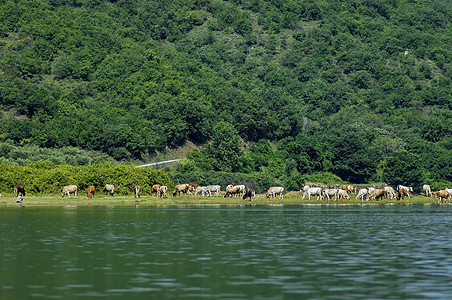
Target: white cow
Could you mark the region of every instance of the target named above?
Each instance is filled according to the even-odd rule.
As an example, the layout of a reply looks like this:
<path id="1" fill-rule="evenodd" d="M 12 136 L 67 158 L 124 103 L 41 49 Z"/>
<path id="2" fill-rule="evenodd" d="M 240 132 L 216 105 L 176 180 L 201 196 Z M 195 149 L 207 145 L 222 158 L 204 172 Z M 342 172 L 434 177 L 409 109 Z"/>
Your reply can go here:
<path id="1" fill-rule="evenodd" d="M 76 198 L 77 194 L 77 189 L 78 189 L 77 185 L 66 185 L 68 186 L 64 186 L 62 191 L 61 195 L 63 198 L 66 194 L 70 199 L 70 193 L 74 193 L 74 198 Z"/>
<path id="2" fill-rule="evenodd" d="M 312 187 L 306 186 L 303 188 L 302 201 L 307 195 L 309 200 L 310 200 L 311 195 L 317 195 L 317 200 L 318 200 L 322 198 L 323 189 L 320 187 Z"/>
<path id="3" fill-rule="evenodd" d="M 111 184 L 106 184 L 104 188 L 105 191 L 112 196 L 114 195 L 115 191 L 115 186 Z"/>
<path id="4" fill-rule="evenodd" d="M 323 193 L 326 197 L 329 202 L 330 198 L 330 197 L 334 197 L 334 201 L 338 200 L 337 199 L 338 189 L 332 189 L 326 188 L 328 189 L 324 189 L 324 193 Z"/>
<path id="5" fill-rule="evenodd" d="M 356 198 L 357 199 L 361 198 L 362 202 L 364 199 L 364 195 L 365 197 L 368 193 L 368 189 L 367 188 L 363 188 L 359 190 L 357 195 Z"/>
<path id="6" fill-rule="evenodd" d="M 282 198 L 283 198 L 284 187 L 270 187 L 267 192 L 266 194 L 266 198 L 271 198 L 275 197 L 279 195 L 280 200 Z"/>
<path id="7" fill-rule="evenodd" d="M 216 195 L 217 196 L 219 196 L 221 192 L 221 186 L 219 185 L 209 185 L 205 188 L 207 188 L 207 192 L 211 197 L 212 193 Z"/>
<path id="8" fill-rule="evenodd" d="M 245 194 L 246 190 L 246 189 L 245 185 L 235 185 L 238 186 L 240 188 L 239 195 Z"/>
<path id="9" fill-rule="evenodd" d="M 159 186 L 157 193 L 157 197 L 160 198 L 165 198 L 167 197 L 167 193 L 168 187 L 166 185 L 163 185 Z"/>
<path id="10" fill-rule="evenodd" d="M 386 198 L 394 199 L 396 196 L 396 194 L 394 190 L 391 186 L 387 186 L 383 188 L 385 195 Z"/>
<path id="11" fill-rule="evenodd" d="M 197 187 L 196 187 L 195 191 L 195 195 L 202 194 L 200 195 L 205 196 L 206 193 L 208 193 L 207 188 L 206 186 L 199 186 Z"/>
<path id="12" fill-rule="evenodd" d="M 134 187 L 134 195 L 135 193 L 134 197 L 139 198 L 140 198 L 141 192 L 141 187 L 137 185 L 135 186 Z"/>
<path id="13" fill-rule="evenodd" d="M 348 200 L 350 200 L 350 196 L 349 196 L 347 191 L 342 189 L 339 189 L 337 194 L 337 198 L 340 199 L 344 198 Z"/>
<path id="14" fill-rule="evenodd" d="M 423 186 L 423 190 L 425 193 L 427 197 L 428 197 L 432 196 L 432 192 L 430 186 L 431 185 L 424 184 Z"/>

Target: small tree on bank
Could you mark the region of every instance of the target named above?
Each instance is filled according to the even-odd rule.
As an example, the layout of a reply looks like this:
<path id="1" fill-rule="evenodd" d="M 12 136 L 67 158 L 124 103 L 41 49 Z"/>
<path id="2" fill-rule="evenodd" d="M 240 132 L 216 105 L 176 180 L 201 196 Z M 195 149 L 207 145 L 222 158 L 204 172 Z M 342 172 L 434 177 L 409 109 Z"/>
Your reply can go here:
<path id="1" fill-rule="evenodd" d="M 234 127 L 229 122 L 219 122 L 213 129 L 212 141 L 210 142 L 202 152 L 205 159 L 206 159 L 207 165 L 210 165 L 212 170 L 216 171 L 235 172 L 239 171 L 240 167 L 240 161 L 242 154 L 240 138 Z"/>

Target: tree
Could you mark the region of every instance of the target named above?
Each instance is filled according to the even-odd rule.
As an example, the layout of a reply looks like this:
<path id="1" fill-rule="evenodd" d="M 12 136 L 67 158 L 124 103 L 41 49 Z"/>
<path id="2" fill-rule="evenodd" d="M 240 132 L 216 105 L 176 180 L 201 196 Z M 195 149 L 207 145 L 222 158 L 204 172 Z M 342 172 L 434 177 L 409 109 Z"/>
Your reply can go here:
<path id="1" fill-rule="evenodd" d="M 446 1 L 404 1 L 402 6 L 393 0 L 339 1 L 255 0 L 213 1 L 203 0 L 175 1 L 89 0 L 2 0 L 0 5 L 0 141 L 10 139 L 14 145 L 32 144 L 50 148 L 72 146 L 102 152 L 124 161 L 138 160 L 182 146 L 187 140 L 206 149 L 197 164 L 201 170 L 231 170 L 250 173 L 264 171 L 281 178 L 281 166 L 286 165 L 286 176 L 293 176 L 292 187 L 301 182 L 301 176 L 318 172 L 331 172 L 347 181 L 366 182 L 375 178 L 376 165 L 382 164 L 377 178 L 382 178 L 383 159 L 402 149 L 418 155 L 424 174 L 429 171 L 431 180 L 448 180 L 451 143 L 451 46 L 452 28 L 449 24 L 452 8 Z M 264 139 L 279 146 L 274 155 L 266 154 L 267 145 L 241 154 L 241 138 L 248 144 Z M 223 133 L 213 132 L 214 123 L 227 122 L 235 137 L 231 142 L 228 135 L 216 141 Z M 435 151 L 418 151 L 412 146 L 415 139 L 422 146 L 435 143 Z M 356 123 L 366 124 L 361 132 L 348 126 Z M 20 158 L 22 164 L 31 158 Z M 375 133 L 376 128 L 388 133 Z"/>
<path id="2" fill-rule="evenodd" d="M 407 151 L 396 151 L 389 157 L 386 160 L 383 167 L 383 178 L 385 182 L 394 186 L 401 184 L 411 186 L 416 190 L 419 191 L 421 190 L 422 178 L 422 171 L 419 162 L 419 158 L 418 156 Z"/>
<path id="3" fill-rule="evenodd" d="M 360 183 L 368 182 L 371 177 L 376 171 L 377 165 L 382 155 L 370 147 L 371 143 L 370 143 L 374 136 L 371 132 L 367 131 L 363 126 L 358 125 L 356 126 L 344 126 L 328 144 L 333 145 L 331 150 L 334 155 L 332 162 L 333 164 L 332 172 L 344 180 L 351 182 Z"/>
<path id="4" fill-rule="evenodd" d="M 230 123 L 221 121 L 213 129 L 212 141 L 207 145 L 203 152 L 204 156 L 209 162 L 213 170 L 218 171 L 222 171 L 235 172 L 239 171 L 240 165 L 240 161 L 242 154 L 240 138 L 236 130 Z"/>

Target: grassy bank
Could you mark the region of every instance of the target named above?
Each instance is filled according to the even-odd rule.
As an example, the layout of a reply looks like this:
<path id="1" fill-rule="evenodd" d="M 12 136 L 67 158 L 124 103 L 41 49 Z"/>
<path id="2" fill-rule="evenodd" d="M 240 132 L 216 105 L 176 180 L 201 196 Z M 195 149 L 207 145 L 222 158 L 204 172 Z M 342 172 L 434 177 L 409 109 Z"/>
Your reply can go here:
<path id="1" fill-rule="evenodd" d="M 144 207 L 180 205 L 245 205 L 249 204 L 274 205 L 320 204 L 338 204 L 359 205 L 364 204 L 368 205 L 389 204 L 434 204 L 438 203 L 437 199 L 431 197 L 419 196 L 413 196 L 400 201 L 387 199 L 380 201 L 366 201 L 356 200 L 353 194 L 350 200 L 331 201 L 321 200 L 317 200 L 313 196 L 310 201 L 306 198 L 302 201 L 300 193 L 293 192 L 285 195 L 283 199 L 267 199 L 264 194 L 257 195 L 255 201 L 244 200 L 241 198 L 225 198 L 222 196 L 204 197 L 191 195 L 185 195 L 178 197 L 158 198 L 154 196 L 144 195 L 138 199 L 131 196 L 112 196 L 96 195 L 93 199 L 89 199 L 84 195 L 80 195 L 76 198 L 63 198 L 58 195 L 50 195 L 26 196 L 21 204 L 16 203 L 16 198 L 12 195 L 4 196 L 0 201 L 0 207 L 8 207 L 20 205 L 25 206 L 71 207 L 77 206 L 86 207 L 122 207 L 126 206 L 135 207 L 135 206 Z"/>

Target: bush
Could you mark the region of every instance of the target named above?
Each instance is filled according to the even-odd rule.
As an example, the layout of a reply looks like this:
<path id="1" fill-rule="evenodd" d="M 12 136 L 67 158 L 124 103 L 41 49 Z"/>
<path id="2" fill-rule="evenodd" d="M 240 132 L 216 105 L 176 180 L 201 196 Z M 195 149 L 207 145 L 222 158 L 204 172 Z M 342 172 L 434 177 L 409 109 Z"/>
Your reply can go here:
<path id="1" fill-rule="evenodd" d="M 85 151 L 79 148 L 69 146 L 56 149 L 52 148 L 42 148 L 32 144 L 26 144 L 23 146 L 15 146 L 12 141 L 8 140 L 4 142 L 0 142 L 0 156 L 3 163 L 9 164 L 26 165 L 33 162 L 46 161 L 58 164 L 68 164 L 78 166 L 87 165 L 94 159 L 88 155 Z"/>

